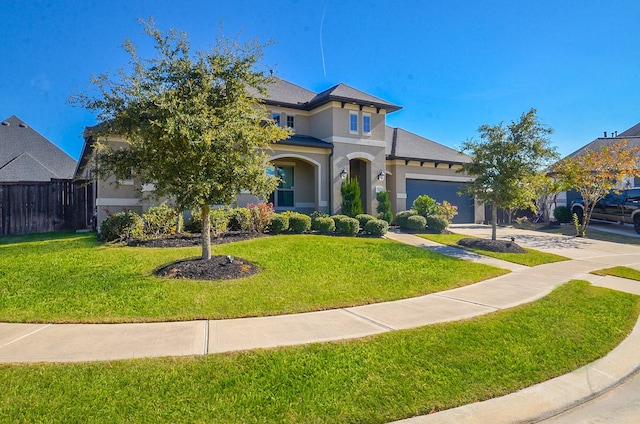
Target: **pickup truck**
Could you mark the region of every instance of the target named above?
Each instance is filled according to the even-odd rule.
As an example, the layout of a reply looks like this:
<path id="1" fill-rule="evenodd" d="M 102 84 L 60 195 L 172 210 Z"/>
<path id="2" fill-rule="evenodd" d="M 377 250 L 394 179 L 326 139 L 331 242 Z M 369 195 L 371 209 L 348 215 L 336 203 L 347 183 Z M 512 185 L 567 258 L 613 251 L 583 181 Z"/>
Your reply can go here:
<path id="1" fill-rule="evenodd" d="M 631 188 L 633 189 L 613 190 L 602 199 L 594 205 L 591 219 L 611 221 L 629 224 L 633 224 L 636 232 L 640 234 L 640 188 Z M 582 222 L 584 215 L 584 203 L 582 199 L 578 199 L 571 203 L 571 213 L 577 215 L 580 222 Z"/>

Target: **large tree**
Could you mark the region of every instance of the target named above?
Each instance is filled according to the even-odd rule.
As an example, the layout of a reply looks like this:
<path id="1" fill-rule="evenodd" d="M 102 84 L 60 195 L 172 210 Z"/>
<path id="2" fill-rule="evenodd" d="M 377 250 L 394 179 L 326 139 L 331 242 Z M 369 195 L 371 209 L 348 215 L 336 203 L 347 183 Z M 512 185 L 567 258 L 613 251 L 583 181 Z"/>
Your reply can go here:
<path id="1" fill-rule="evenodd" d="M 180 210 L 197 209 L 202 212 L 202 259 L 210 259 L 210 204 L 230 204 L 243 189 L 260 196 L 266 196 L 275 189 L 278 181 L 265 172 L 268 148 L 276 141 L 287 137 L 289 133 L 272 122 L 260 98 L 270 79 L 257 69 L 262 56 L 263 45 L 256 41 L 240 44 L 234 39 L 219 37 L 215 45 L 207 50 L 193 52 L 186 34 L 171 30 L 164 34 L 152 23 L 143 22 L 145 33 L 154 40 L 155 56 L 148 59 L 139 58 L 135 44 L 127 40 L 123 47 L 130 56 L 129 68 L 113 77 L 107 73 L 93 77 L 91 82 L 98 89 L 92 93 L 72 96 L 70 101 L 97 113 L 100 124 L 95 127 L 97 170 L 100 176 L 114 175 L 120 179 L 132 174 L 141 184 L 154 184 L 156 197 L 172 197 Z M 115 136 L 124 139 L 127 147 L 118 149 L 111 142 Z"/>
<path id="2" fill-rule="evenodd" d="M 460 171 L 476 178 L 468 186 L 465 192 L 474 196 L 479 201 L 492 204 L 492 240 L 496 240 L 497 218 L 498 208 L 506 209 L 515 208 L 535 208 L 535 177 L 557 157 L 556 149 L 550 145 L 549 136 L 553 131 L 538 120 L 535 109 L 531 109 L 528 113 L 523 113 L 518 121 L 513 121 L 509 124 L 483 125 L 479 127 L 480 140 L 469 140 L 463 143 L 462 150 L 472 158 L 471 162 L 464 164 Z"/>
<path id="3" fill-rule="evenodd" d="M 630 147 L 625 139 L 611 144 L 604 144 L 597 149 L 585 149 L 584 153 L 578 155 L 566 157 L 553 166 L 553 175 L 567 187 L 575 189 L 582 197 L 584 204 L 583 216 L 577 228 L 577 236 L 585 237 L 589 221 L 593 210 L 593 206 L 612 190 L 620 186 L 624 178 L 636 176 L 640 174 L 639 163 L 640 147 Z"/>

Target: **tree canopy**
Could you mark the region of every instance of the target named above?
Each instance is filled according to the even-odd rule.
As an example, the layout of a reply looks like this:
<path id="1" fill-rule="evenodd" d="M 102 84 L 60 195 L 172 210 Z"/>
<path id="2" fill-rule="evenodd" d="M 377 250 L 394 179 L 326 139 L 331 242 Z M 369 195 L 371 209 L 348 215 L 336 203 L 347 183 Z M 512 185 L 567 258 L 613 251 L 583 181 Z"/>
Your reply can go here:
<path id="1" fill-rule="evenodd" d="M 602 199 L 612 190 L 619 187 L 624 178 L 636 176 L 640 174 L 638 158 L 640 153 L 640 147 L 629 147 L 626 139 L 610 144 L 605 144 L 596 149 L 585 149 L 584 154 L 566 157 L 553 166 L 553 176 L 560 181 L 567 187 L 575 189 L 582 197 L 584 204 L 584 213 L 577 229 L 578 236 L 584 237 L 595 204 Z"/>
<path id="2" fill-rule="evenodd" d="M 539 174 L 557 158 L 556 149 L 550 145 L 549 136 L 553 130 L 540 122 L 536 115 L 536 110 L 532 108 L 529 112 L 523 113 L 518 121 L 513 121 L 509 124 L 483 125 L 479 127 L 480 140 L 469 140 L 463 143 L 461 150 L 471 156 L 471 162 L 464 164 L 460 171 L 476 178 L 468 186 L 465 192 L 474 196 L 478 201 L 492 204 L 492 239 L 496 240 L 497 209 L 526 208 L 535 208 L 535 176 Z"/>
<path id="3" fill-rule="evenodd" d="M 105 73 L 92 78 L 91 82 L 97 89 L 97 94 L 79 94 L 71 97 L 70 101 L 98 114 L 99 125 L 95 128 L 97 170 L 100 176 L 113 174 L 120 179 L 131 174 L 142 184 L 154 184 L 156 196 L 172 198 L 180 210 L 198 208 L 202 211 L 203 231 L 203 259 L 210 259 L 209 213 L 211 204 L 230 204 L 243 189 L 263 197 L 275 190 L 278 180 L 265 172 L 268 149 L 272 143 L 288 137 L 288 132 L 271 121 L 261 99 L 270 78 L 258 69 L 264 46 L 256 40 L 241 44 L 234 39 L 218 37 L 214 46 L 205 51 L 192 51 L 187 35 L 173 30 L 163 33 L 152 23 L 143 22 L 145 33 L 154 40 L 155 56 L 148 59 L 139 57 L 136 46 L 128 39 L 123 46 L 130 57 L 129 68 L 118 72 L 117 78 Z M 115 136 L 121 137 L 126 144 L 125 148 L 115 148 L 112 142 Z"/>

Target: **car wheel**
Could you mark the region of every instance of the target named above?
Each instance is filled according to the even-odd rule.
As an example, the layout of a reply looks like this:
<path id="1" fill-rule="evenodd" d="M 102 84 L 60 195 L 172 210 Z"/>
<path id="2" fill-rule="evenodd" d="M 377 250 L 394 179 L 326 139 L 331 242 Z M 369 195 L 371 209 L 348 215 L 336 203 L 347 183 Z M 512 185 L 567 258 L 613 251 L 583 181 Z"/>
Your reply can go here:
<path id="1" fill-rule="evenodd" d="M 634 226 L 634 230 L 639 234 L 640 234 L 640 214 L 636 215 L 635 214 L 633 221 Z"/>
<path id="2" fill-rule="evenodd" d="M 577 207 L 574 207 L 572 211 L 572 218 L 574 214 L 577 215 L 578 221 L 579 224 L 583 224 L 583 211 L 581 208 Z"/>

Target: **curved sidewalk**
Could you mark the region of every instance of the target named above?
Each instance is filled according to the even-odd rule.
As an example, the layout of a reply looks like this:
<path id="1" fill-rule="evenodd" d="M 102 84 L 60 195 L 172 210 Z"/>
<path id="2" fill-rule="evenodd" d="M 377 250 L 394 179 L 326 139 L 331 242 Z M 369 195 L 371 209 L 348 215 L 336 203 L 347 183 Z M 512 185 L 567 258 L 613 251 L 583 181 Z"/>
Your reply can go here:
<path id="1" fill-rule="evenodd" d="M 342 309 L 282 316 L 221 320 L 137 324 L 14 324 L 0 323 L 0 362 L 9 363 L 40 362 L 67 362 L 124 359 L 159 356 L 195 355 L 355 338 L 396 330 L 467 318 L 533 301 L 544 296 L 557 286 L 571 279 L 584 279 L 598 285 L 640 294 L 640 284 L 612 277 L 599 277 L 587 273 L 594 270 L 619 265 L 640 268 L 640 248 L 631 246 L 501 228 L 499 238 L 515 237 L 517 244 L 566 256 L 573 260 L 529 268 L 447 247 L 407 234 L 389 233 L 388 238 L 465 259 L 511 269 L 509 274 L 468 286 L 415 298 Z M 613 386 L 637 370 L 640 360 L 640 329 L 638 324 L 632 334 L 606 357 L 574 372 L 507 396 L 430 415 L 412 418 L 402 422 L 493 422 L 529 422 L 550 416 L 593 397 Z M 486 237 L 491 229 L 478 225 L 453 226 L 453 231 Z"/>

